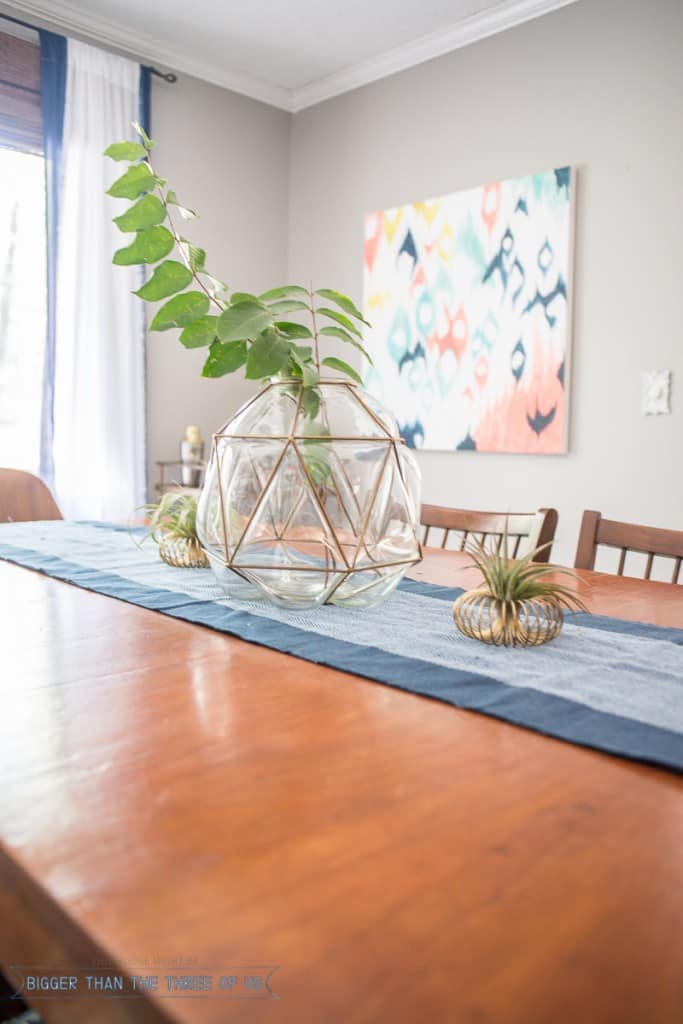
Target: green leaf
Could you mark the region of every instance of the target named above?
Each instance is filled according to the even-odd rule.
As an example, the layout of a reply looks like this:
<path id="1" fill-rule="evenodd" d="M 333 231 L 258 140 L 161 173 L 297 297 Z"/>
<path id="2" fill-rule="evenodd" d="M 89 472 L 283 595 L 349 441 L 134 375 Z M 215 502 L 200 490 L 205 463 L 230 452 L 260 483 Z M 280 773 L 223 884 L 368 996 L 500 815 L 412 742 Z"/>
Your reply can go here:
<path id="1" fill-rule="evenodd" d="M 344 329 L 340 327 L 327 326 L 320 329 L 319 334 L 327 336 L 334 336 L 351 345 L 362 353 L 371 365 L 374 365 L 371 357 L 358 340 L 351 335 Z"/>
<path id="2" fill-rule="evenodd" d="M 224 341 L 232 341 L 253 338 L 269 327 L 273 320 L 272 313 L 257 302 L 249 300 L 232 305 L 221 314 L 218 323 L 218 337 Z"/>
<path id="3" fill-rule="evenodd" d="M 319 411 L 321 399 L 319 391 L 314 387 L 309 389 L 304 389 L 302 396 L 302 407 L 306 417 L 314 420 Z"/>
<path id="4" fill-rule="evenodd" d="M 320 376 L 316 368 L 310 363 L 302 363 L 301 365 L 304 388 L 308 388 L 315 387 L 319 382 Z"/>
<path id="5" fill-rule="evenodd" d="M 197 219 L 198 215 L 195 211 L 180 204 L 177 198 L 175 191 L 169 189 L 166 194 L 166 202 L 171 205 L 174 205 L 181 217 L 185 220 L 192 220 Z"/>
<path id="6" fill-rule="evenodd" d="M 331 447 L 329 443 L 321 438 L 330 437 L 330 431 L 327 425 L 315 419 L 320 403 L 319 392 L 317 388 L 303 389 L 302 396 L 302 403 L 305 413 L 311 418 L 309 423 L 306 418 L 303 425 L 306 438 L 303 442 L 303 451 L 302 456 L 308 472 L 316 484 L 323 484 L 330 476 L 331 472 L 330 461 Z M 309 393 L 317 397 L 317 406 L 314 397 L 310 414 L 308 410 L 310 399 L 306 399 Z"/>
<path id="7" fill-rule="evenodd" d="M 291 357 L 301 371 L 304 388 L 315 387 L 319 382 L 320 377 L 318 371 L 312 363 L 301 358 L 298 353 L 298 346 L 290 346 L 290 351 Z"/>
<path id="8" fill-rule="evenodd" d="M 292 295 L 298 295 L 309 296 L 309 292 L 305 287 L 294 285 L 288 285 L 272 289 L 263 293 L 259 297 L 260 301 L 268 303 L 269 302 L 287 298 Z"/>
<path id="9" fill-rule="evenodd" d="M 320 438 L 331 439 L 331 433 L 328 425 L 319 421 L 305 426 L 304 431 L 305 438 L 303 442 L 304 446 L 309 447 L 313 447 L 328 443 Z"/>
<path id="10" fill-rule="evenodd" d="M 334 320 L 347 330 L 354 334 L 359 338 L 362 338 L 362 333 L 350 318 L 339 312 L 326 307 L 322 307 L 316 309 L 316 313 Z"/>
<path id="11" fill-rule="evenodd" d="M 269 309 L 275 314 L 282 314 L 297 310 L 309 310 L 310 308 L 307 303 L 297 300 L 281 300 L 269 304 Z"/>
<path id="12" fill-rule="evenodd" d="M 200 317 L 184 329 L 180 336 L 180 342 L 187 348 L 195 348 L 207 346 L 213 342 L 216 337 L 218 317 L 213 315 L 206 315 Z"/>
<path id="13" fill-rule="evenodd" d="M 362 384 L 362 379 L 356 370 L 342 360 L 338 359 L 335 357 L 327 357 L 322 360 L 322 364 L 338 371 L 350 377 L 359 384 Z"/>
<path id="14" fill-rule="evenodd" d="M 208 286 L 213 295 L 217 295 L 221 292 L 228 292 L 228 285 L 224 282 L 216 278 L 207 272 L 205 271 L 199 271 L 202 277 L 204 277 L 208 283 Z"/>
<path id="15" fill-rule="evenodd" d="M 113 263 L 117 265 L 130 265 L 156 263 L 164 257 L 172 250 L 174 243 L 173 235 L 164 226 L 153 226 L 137 232 L 134 240 L 129 246 L 116 251 L 113 258 Z"/>
<path id="16" fill-rule="evenodd" d="M 296 353 L 300 360 L 307 362 L 311 361 L 313 357 L 313 352 L 311 346 L 306 346 L 290 345 L 290 350 Z"/>
<path id="17" fill-rule="evenodd" d="M 156 301 L 183 290 L 192 280 L 192 273 L 184 264 L 173 260 L 168 260 L 161 263 L 154 271 L 151 277 L 135 294 L 147 301 Z"/>
<path id="18" fill-rule="evenodd" d="M 145 163 L 131 165 L 121 177 L 117 179 L 107 191 L 108 195 L 117 198 L 135 199 L 144 193 L 151 192 L 157 184 L 159 179 L 151 172 L 149 166 Z"/>
<path id="19" fill-rule="evenodd" d="M 294 322 L 276 321 L 274 325 L 278 330 L 288 338 L 292 339 L 301 338 L 313 338 L 312 333 L 308 327 Z"/>
<path id="20" fill-rule="evenodd" d="M 107 156 L 116 161 L 126 161 L 133 162 L 146 157 L 147 152 L 144 146 L 139 143 L 127 141 L 120 142 L 112 144 L 105 150 L 103 155 Z"/>
<path id="21" fill-rule="evenodd" d="M 215 339 L 211 346 L 210 352 L 202 371 L 202 376 L 216 378 L 235 371 L 244 365 L 247 359 L 247 341 L 238 341 L 223 343 Z"/>
<path id="22" fill-rule="evenodd" d="M 206 252 L 201 248 L 192 244 L 185 239 L 181 239 L 180 244 L 181 251 L 187 260 L 192 271 L 201 271 L 204 267 L 206 259 Z"/>
<path id="23" fill-rule="evenodd" d="M 321 381 L 321 377 L 311 362 L 304 362 L 301 365 L 301 374 L 303 378 L 303 386 L 307 388 L 309 387 L 313 387 Z"/>
<path id="24" fill-rule="evenodd" d="M 155 331 L 163 331 L 173 328 L 180 328 L 185 327 L 206 314 L 209 308 L 209 299 L 203 292 L 192 291 L 177 295 L 159 309 L 148 328 Z"/>
<path id="25" fill-rule="evenodd" d="M 368 326 L 371 326 L 364 318 L 350 298 L 336 291 L 329 289 L 318 289 L 316 294 L 338 305 L 342 310 Z"/>
<path id="26" fill-rule="evenodd" d="M 141 138 L 144 145 L 147 149 L 152 149 L 155 145 L 154 141 L 149 138 L 140 123 L 135 120 L 132 124 L 134 129 L 138 134 Z"/>
<path id="27" fill-rule="evenodd" d="M 112 220 L 122 232 L 131 232 L 162 223 L 166 217 L 165 207 L 158 197 L 152 194 L 148 194 L 140 198 L 128 211 Z"/>
<path id="28" fill-rule="evenodd" d="M 190 244 L 188 247 L 188 260 L 193 271 L 198 271 L 203 269 L 206 261 L 206 252 L 200 247 Z"/>
<path id="29" fill-rule="evenodd" d="M 325 443 L 319 443 L 314 447 L 311 443 L 310 447 L 305 448 L 303 454 L 303 459 L 312 480 L 315 485 L 320 485 L 325 483 L 331 475 L 331 469 L 329 461 L 329 446 Z"/>
<path id="30" fill-rule="evenodd" d="M 290 347 L 287 341 L 281 338 L 273 328 L 267 328 L 256 337 L 249 349 L 245 375 L 247 379 L 260 379 L 280 373 L 287 365 L 290 353 Z"/>
<path id="31" fill-rule="evenodd" d="M 251 293 L 241 292 L 234 292 L 230 298 L 231 306 L 243 302 L 253 302 L 262 305 L 257 297 Z"/>

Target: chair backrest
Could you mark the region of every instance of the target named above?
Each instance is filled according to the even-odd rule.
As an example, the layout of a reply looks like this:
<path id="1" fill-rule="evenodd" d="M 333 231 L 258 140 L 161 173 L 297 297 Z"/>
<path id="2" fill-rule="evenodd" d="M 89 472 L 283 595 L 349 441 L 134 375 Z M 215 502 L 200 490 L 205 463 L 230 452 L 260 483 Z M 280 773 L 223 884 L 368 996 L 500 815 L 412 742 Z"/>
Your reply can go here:
<path id="1" fill-rule="evenodd" d="M 507 527 L 509 554 L 513 557 L 519 556 L 522 540 L 526 541 L 525 550 L 534 550 L 542 545 L 548 545 L 536 556 L 539 562 L 549 562 L 558 519 L 557 510 L 550 508 L 543 508 L 534 513 L 509 513 L 487 512 L 423 505 L 421 509 L 421 523 L 424 527 L 423 544 L 427 545 L 431 529 L 442 530 L 441 548 L 446 548 L 451 532 L 460 534 L 459 550 L 465 550 L 468 543 L 481 544 L 500 550 L 504 533 Z"/>
<path id="2" fill-rule="evenodd" d="M 623 577 L 627 552 L 636 552 L 648 555 L 643 578 L 650 579 L 655 556 L 663 556 L 674 560 L 671 582 L 678 583 L 683 555 L 683 531 L 671 530 L 639 525 L 604 519 L 599 511 L 585 510 L 583 515 L 575 559 L 575 568 L 586 569 L 594 569 L 598 547 L 602 546 L 621 550 L 616 574 Z"/>
<path id="3" fill-rule="evenodd" d="M 59 509 L 48 487 L 37 477 L 24 471 L 0 468 L 0 522 L 17 521 L 59 520 L 63 518 Z"/>

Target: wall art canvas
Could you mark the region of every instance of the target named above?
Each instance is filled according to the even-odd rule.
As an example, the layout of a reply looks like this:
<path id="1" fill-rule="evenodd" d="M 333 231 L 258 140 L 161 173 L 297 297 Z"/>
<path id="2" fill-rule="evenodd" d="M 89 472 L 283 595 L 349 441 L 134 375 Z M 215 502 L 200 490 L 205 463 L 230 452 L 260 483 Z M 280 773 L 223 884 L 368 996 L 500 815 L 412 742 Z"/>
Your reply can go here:
<path id="1" fill-rule="evenodd" d="M 365 387 L 393 410 L 408 446 L 434 450 L 470 449 L 479 451 L 552 454 L 566 452 L 570 338 L 570 285 L 573 241 L 572 214 L 575 173 L 571 167 L 562 167 L 372 214 L 365 219 L 364 288 L 365 315 L 372 325 L 365 337 L 375 365 L 366 371 Z"/>

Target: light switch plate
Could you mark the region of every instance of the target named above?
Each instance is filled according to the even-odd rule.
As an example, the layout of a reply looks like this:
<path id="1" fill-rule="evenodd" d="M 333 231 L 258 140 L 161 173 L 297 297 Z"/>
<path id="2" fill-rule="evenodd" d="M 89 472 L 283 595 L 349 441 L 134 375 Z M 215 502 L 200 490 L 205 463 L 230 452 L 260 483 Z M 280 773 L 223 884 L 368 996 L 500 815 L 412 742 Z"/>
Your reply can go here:
<path id="1" fill-rule="evenodd" d="M 643 373 L 642 398 L 642 411 L 644 415 L 656 415 L 669 414 L 671 410 L 671 398 L 672 372 L 668 370 L 656 370 Z"/>

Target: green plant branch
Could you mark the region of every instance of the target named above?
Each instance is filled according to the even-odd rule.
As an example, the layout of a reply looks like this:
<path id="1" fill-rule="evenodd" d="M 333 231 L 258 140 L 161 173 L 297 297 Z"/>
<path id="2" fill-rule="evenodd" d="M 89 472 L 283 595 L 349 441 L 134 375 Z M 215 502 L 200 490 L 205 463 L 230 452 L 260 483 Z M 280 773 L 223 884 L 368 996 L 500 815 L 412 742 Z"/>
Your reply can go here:
<path id="1" fill-rule="evenodd" d="M 305 417 L 314 421 L 320 407 L 319 381 L 322 366 L 363 383 L 355 367 L 332 355 L 321 359 L 320 341 L 330 335 L 355 348 L 371 362 L 362 344 L 362 324 L 369 326 L 351 299 L 334 289 L 287 284 L 256 295 L 236 290 L 222 299 L 218 294 L 226 287 L 206 269 L 206 252 L 181 236 L 170 207 L 177 204 L 180 215 L 188 220 L 197 215 L 179 205 L 174 192 L 165 189 L 166 181 L 155 174 L 151 154 L 154 143 L 139 125 L 133 124 L 141 142 L 126 140 L 111 144 L 104 152 L 111 159 L 128 163 L 128 169 L 107 190 L 110 196 L 132 200 L 134 205 L 113 220 L 124 234 L 135 233 L 132 241 L 116 251 L 112 262 L 122 266 L 158 264 L 151 276 L 136 293 L 146 302 L 163 302 L 150 322 L 150 331 L 181 330 L 180 341 L 186 348 L 209 348 L 202 375 L 217 378 L 243 368 L 246 379 L 294 378 L 303 390 Z M 312 330 L 299 318 L 310 314 Z M 168 256 L 177 250 L 180 260 Z M 316 308 L 320 298 L 327 304 Z"/>
<path id="2" fill-rule="evenodd" d="M 199 274 L 192 266 L 189 258 L 186 254 L 169 209 L 170 205 L 165 198 L 162 185 L 157 185 L 156 190 L 163 205 L 166 213 L 166 217 L 177 249 L 183 261 L 192 274 L 193 278 L 196 283 L 221 313 L 227 308 L 227 304 L 218 299 L 214 292 L 206 287 Z M 156 176 L 151 160 L 149 147 L 145 146 L 147 153 L 146 162 L 152 174 Z"/>
<path id="3" fill-rule="evenodd" d="M 312 282 L 311 281 L 309 286 L 310 306 L 310 311 L 312 323 L 314 343 L 314 359 L 316 367 L 318 373 L 320 373 L 319 345 L 318 334 L 316 319 L 315 302 Z"/>

